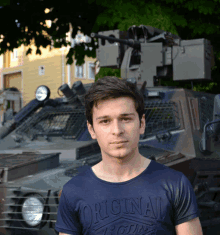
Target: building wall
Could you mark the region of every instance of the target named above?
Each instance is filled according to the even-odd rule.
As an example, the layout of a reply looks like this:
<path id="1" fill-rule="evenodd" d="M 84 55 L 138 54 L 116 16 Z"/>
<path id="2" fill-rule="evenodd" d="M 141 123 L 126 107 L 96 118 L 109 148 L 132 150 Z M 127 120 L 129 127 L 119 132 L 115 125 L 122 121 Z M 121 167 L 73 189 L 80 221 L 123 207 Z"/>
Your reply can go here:
<path id="1" fill-rule="evenodd" d="M 43 48 L 41 49 L 42 55 L 36 55 L 34 46 L 32 44 L 32 54 L 24 57 L 23 74 L 23 85 L 24 83 L 23 92 L 23 97 L 24 105 L 26 105 L 30 100 L 35 99 L 35 92 L 38 86 L 45 85 L 49 87 L 51 91 L 51 98 L 57 97 L 56 93 L 57 87 L 61 85 L 62 81 L 61 82 L 62 74 L 62 62 L 61 53 L 57 50 L 51 50 L 50 52 L 48 47 L 47 49 Z M 44 69 L 44 74 L 40 75 L 39 71 L 42 66 Z M 28 50 L 28 48 L 25 49 Z"/>
<path id="2" fill-rule="evenodd" d="M 16 73 L 12 73 L 6 74 L 4 76 L 4 84 L 5 88 L 16 87 L 20 92 L 22 89 L 22 76 L 21 72 L 14 72 Z"/>

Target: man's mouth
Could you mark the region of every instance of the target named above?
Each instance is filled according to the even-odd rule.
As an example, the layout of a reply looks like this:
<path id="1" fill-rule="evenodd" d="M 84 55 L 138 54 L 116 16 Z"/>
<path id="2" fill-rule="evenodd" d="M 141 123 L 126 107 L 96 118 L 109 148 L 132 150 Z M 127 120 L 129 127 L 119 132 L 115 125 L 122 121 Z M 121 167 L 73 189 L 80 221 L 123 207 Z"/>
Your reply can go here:
<path id="1" fill-rule="evenodd" d="M 117 142 L 113 142 L 112 144 L 120 144 L 128 142 L 129 141 L 121 141 Z"/>

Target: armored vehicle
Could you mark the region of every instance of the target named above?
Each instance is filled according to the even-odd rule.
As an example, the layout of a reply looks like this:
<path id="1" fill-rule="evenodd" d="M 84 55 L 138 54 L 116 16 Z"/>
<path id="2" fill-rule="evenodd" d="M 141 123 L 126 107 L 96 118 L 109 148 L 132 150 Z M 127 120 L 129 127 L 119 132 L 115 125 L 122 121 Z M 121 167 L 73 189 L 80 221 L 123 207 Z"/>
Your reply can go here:
<path id="1" fill-rule="evenodd" d="M 14 87 L 10 87 L 2 90 L 0 90 L 0 116 L 1 120 L 0 123 L 0 127 L 8 120 L 10 120 L 13 116 L 15 114 L 21 109 L 21 94 L 18 89 Z"/>
<path id="2" fill-rule="evenodd" d="M 90 35 L 99 38 L 99 47 L 96 52 L 101 67 L 121 68 L 121 78 L 138 87 L 144 97 L 146 128 L 144 134 L 140 136 L 139 150 L 142 155 L 176 170 L 183 172 L 190 181 L 194 189 L 201 214 L 200 218 L 204 235 L 218 234 L 220 218 L 220 150 L 219 136 L 220 132 L 220 94 L 211 94 L 180 88 L 159 86 L 159 80 L 173 75 L 173 80 L 196 80 L 211 79 L 211 68 L 214 64 L 213 50 L 209 41 L 205 39 L 183 40 L 178 36 L 153 27 L 140 25 L 131 27 L 125 32 L 114 30 L 96 33 Z M 85 170 L 101 161 L 101 154 L 99 146 L 96 140 L 92 140 L 86 126 L 86 122 L 83 96 L 91 84 L 82 85 L 79 81 L 70 89 L 67 85 L 63 85 L 58 89 L 64 93 L 65 98 L 49 99 L 50 89 L 44 86 L 39 87 L 36 92 L 36 99 L 33 100 L 19 112 L 0 129 L 1 146 L 7 146 L 1 151 L 0 160 L 0 234 L 57 234 L 54 228 L 59 201 L 63 185 L 80 172 Z"/>

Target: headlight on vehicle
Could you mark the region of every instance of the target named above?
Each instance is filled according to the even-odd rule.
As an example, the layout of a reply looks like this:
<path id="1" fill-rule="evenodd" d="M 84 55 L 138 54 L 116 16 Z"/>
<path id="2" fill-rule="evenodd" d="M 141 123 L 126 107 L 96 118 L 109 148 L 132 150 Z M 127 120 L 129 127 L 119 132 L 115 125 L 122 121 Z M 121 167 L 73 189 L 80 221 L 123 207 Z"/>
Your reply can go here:
<path id="1" fill-rule="evenodd" d="M 22 209 L 22 216 L 25 222 L 30 226 L 34 226 L 38 225 L 41 221 L 42 220 L 43 212 L 44 207 L 42 202 L 36 197 L 32 196 L 33 197 L 29 197 L 23 202 Z"/>
<path id="2" fill-rule="evenodd" d="M 39 86 L 36 90 L 36 94 L 35 92 L 36 96 L 36 99 L 39 101 L 43 101 L 47 99 L 49 99 L 50 95 L 50 89 L 46 86 L 43 85 Z"/>

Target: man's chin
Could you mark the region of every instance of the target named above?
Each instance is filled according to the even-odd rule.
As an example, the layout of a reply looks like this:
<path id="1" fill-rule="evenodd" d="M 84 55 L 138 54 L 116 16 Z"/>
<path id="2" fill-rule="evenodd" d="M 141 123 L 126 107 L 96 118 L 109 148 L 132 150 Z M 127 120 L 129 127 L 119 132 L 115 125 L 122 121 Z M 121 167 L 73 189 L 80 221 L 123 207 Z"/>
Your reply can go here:
<path id="1" fill-rule="evenodd" d="M 113 154 L 112 156 L 114 159 L 121 160 L 128 158 L 130 156 L 128 154 L 124 154 L 116 155 L 118 154 Z"/>

